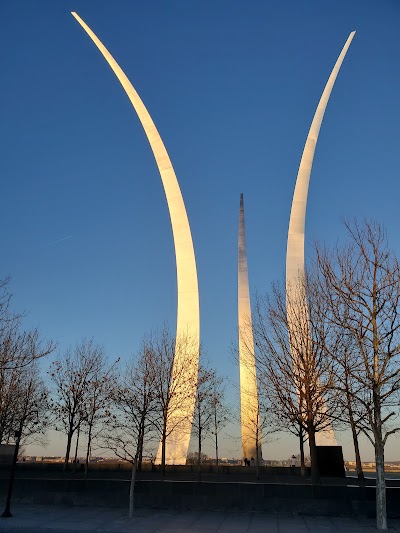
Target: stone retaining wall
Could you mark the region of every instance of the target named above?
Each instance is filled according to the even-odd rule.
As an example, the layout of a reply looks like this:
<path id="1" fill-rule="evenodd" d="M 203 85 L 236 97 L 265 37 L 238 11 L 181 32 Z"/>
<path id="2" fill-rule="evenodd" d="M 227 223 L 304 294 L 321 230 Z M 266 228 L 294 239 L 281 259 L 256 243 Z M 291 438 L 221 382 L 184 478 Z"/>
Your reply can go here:
<path id="1" fill-rule="evenodd" d="M 363 488 L 341 486 L 249 483 L 170 481 L 142 480 L 136 482 L 135 497 L 135 507 L 164 508 L 180 510 L 254 510 L 272 513 L 287 513 L 313 515 L 349 515 L 358 514 L 374 516 L 375 508 L 375 489 L 371 487 Z M 100 480 L 36 479 L 15 479 L 13 500 L 22 503 L 45 504 L 61 504 L 73 506 L 87 506 L 126 507 L 128 503 L 129 481 L 108 479 Z M 388 511 L 390 517 L 400 517 L 400 487 L 387 489 Z M 0 482 L 0 496 L 6 497 L 7 481 L 3 478 Z"/>

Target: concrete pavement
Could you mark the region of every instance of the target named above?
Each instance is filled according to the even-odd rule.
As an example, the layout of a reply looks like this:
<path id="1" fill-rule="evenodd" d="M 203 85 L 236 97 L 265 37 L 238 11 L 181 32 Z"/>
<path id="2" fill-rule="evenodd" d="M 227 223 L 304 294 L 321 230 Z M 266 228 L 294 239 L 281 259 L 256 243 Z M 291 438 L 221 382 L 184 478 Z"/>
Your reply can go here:
<path id="1" fill-rule="evenodd" d="M 8 533 L 81 533 L 85 532 L 132 533 L 239 533 L 309 533 L 364 533 L 376 531 L 374 519 L 339 517 L 315 517 L 280 515 L 272 515 L 255 512 L 210 512 L 194 511 L 180 512 L 156 510 L 138 510 L 132 520 L 128 519 L 126 511 L 118 509 L 54 506 L 14 504 L 12 508 L 13 518 L 4 519 L 0 517 L 0 532 Z M 400 531 L 400 520 L 393 520 L 388 523 L 392 531 Z"/>

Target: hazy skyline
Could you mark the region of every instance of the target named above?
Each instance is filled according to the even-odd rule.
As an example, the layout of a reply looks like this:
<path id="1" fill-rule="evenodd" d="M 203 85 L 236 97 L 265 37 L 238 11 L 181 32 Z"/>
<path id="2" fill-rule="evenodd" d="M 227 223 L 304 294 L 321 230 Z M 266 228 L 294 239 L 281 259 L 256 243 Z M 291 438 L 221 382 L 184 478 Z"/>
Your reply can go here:
<path id="1" fill-rule="evenodd" d="M 135 86 L 152 116 L 168 150 L 182 190 L 192 230 L 199 276 L 202 343 L 212 364 L 230 376 L 233 390 L 238 381 L 238 367 L 229 351 L 237 336 L 237 238 L 239 195 L 243 191 L 246 205 L 246 241 L 251 295 L 268 290 L 273 280 L 283 280 L 290 208 L 299 162 L 313 114 L 330 72 L 350 31 L 357 31 L 334 88 L 322 126 L 311 177 L 306 226 L 306 253 L 316 238 L 332 244 L 343 235 L 340 217 L 373 217 L 387 226 L 391 246 L 400 253 L 399 216 L 397 210 L 400 122 L 398 95 L 400 87 L 398 26 L 400 7 L 396 1 L 287 2 L 280 4 L 259 1 L 177 2 L 35 1 L 3 1 L 0 7 L 0 37 L 3 65 L 0 138 L 3 149 L 0 164 L 3 188 L 0 278 L 11 274 L 15 308 L 27 311 L 26 325 L 39 325 L 42 335 L 58 342 L 61 351 L 84 336 L 103 344 L 110 357 L 126 357 L 138 348 L 143 334 L 167 320 L 173 332 L 176 318 L 176 275 L 171 229 L 162 186 L 144 132 L 119 85 L 101 57 L 69 13 L 76 10 L 110 50 Z M 283 458 L 293 453 L 293 442 L 286 438 L 263 447 L 265 458 Z M 237 440 L 225 444 L 224 456 L 240 455 L 239 420 L 235 428 Z M 398 439 L 392 438 L 387 445 L 386 459 L 397 459 Z M 351 439 L 339 437 L 347 458 L 352 458 Z M 372 448 L 364 443 L 363 460 L 373 457 Z"/>

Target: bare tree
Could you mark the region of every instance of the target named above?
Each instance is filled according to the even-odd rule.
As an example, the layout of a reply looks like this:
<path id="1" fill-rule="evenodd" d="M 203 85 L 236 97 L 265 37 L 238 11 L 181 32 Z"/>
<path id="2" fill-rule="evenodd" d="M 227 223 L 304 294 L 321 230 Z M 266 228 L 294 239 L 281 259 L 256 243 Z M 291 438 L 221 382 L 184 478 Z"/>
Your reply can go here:
<path id="1" fill-rule="evenodd" d="M 87 391 L 84 407 L 84 411 L 82 423 L 82 429 L 87 435 L 86 453 L 85 462 L 85 478 L 87 475 L 88 467 L 93 441 L 102 430 L 102 421 L 109 418 L 111 414 L 111 404 L 117 387 L 116 366 L 119 362 L 119 358 L 111 365 L 108 364 L 102 347 L 98 346 L 95 349 L 97 359 L 97 363 L 94 367 L 87 385 Z"/>
<path id="2" fill-rule="evenodd" d="M 353 363 L 345 368 L 355 386 L 348 391 L 351 396 L 363 410 L 364 416 L 359 419 L 358 425 L 374 446 L 377 478 L 376 491 L 377 527 L 381 530 L 387 529 L 386 505 L 386 491 L 384 467 L 384 451 L 388 437 L 400 430 L 395 421 L 399 411 L 400 370 L 400 267 L 398 259 L 388 246 L 385 229 L 377 223 L 367 221 L 360 225 L 356 222 L 345 224 L 350 238 L 350 243 L 331 252 L 324 249 L 317 250 L 317 266 L 321 275 L 321 291 L 325 300 L 330 304 L 329 319 L 337 326 L 343 329 L 354 343 Z M 339 390 L 347 392 L 343 386 Z"/>
<path id="3" fill-rule="evenodd" d="M 202 443 L 211 430 L 213 414 L 211 396 L 211 388 L 212 372 L 207 369 L 204 365 L 200 364 L 199 366 L 197 390 L 196 391 L 196 397 L 192 430 L 192 435 L 197 436 L 198 448 L 198 452 L 197 456 L 198 462 L 199 475 L 201 475 L 201 465 Z"/>
<path id="4" fill-rule="evenodd" d="M 338 418 L 340 406 L 337 393 L 332 389 L 334 374 L 330 360 L 326 357 L 325 346 L 337 342 L 333 330 L 323 319 L 321 309 L 324 305 L 324 301 L 309 290 L 309 278 L 304 275 L 299 275 L 298 286 L 293 290 L 286 292 L 277 284 L 273 285 L 272 294 L 258 300 L 254 316 L 254 333 L 256 348 L 257 373 L 270 403 L 270 408 L 283 427 L 287 428 L 299 435 L 302 443 L 304 431 L 307 435 L 310 447 L 312 479 L 314 483 L 320 482 L 316 456 L 316 434 L 330 429 L 332 419 Z M 287 308 L 290 307 L 291 324 L 289 328 Z M 306 324 L 303 317 L 309 317 Z"/>
<path id="5" fill-rule="evenodd" d="M 215 456 L 217 472 L 218 473 L 219 460 L 218 449 L 218 438 L 221 431 L 228 423 L 229 408 L 226 403 L 225 398 L 225 379 L 223 376 L 219 376 L 215 373 L 212 378 L 211 391 L 211 396 L 213 417 L 212 432 L 214 438 L 215 448 Z"/>
<path id="6" fill-rule="evenodd" d="M 20 369 L 9 370 L 3 374 L 0 372 L 1 377 L 0 382 L 0 443 L 13 440 L 15 431 L 21 432 L 21 442 L 26 445 L 37 440 L 38 436 L 43 436 L 47 428 L 48 422 L 48 412 L 49 408 L 48 399 L 48 392 L 40 375 L 37 365 L 33 361 L 30 365 Z"/>
<path id="7" fill-rule="evenodd" d="M 148 336 L 146 340 L 147 347 L 152 353 L 151 359 L 154 371 L 156 392 L 159 407 L 160 415 L 154 422 L 159 432 L 161 439 L 161 462 L 163 475 L 165 475 L 167 440 L 172 434 L 176 438 L 179 431 L 183 436 L 191 434 L 191 418 L 188 414 L 196 390 L 198 365 L 195 344 L 187 333 L 175 338 L 165 328 L 160 331 Z"/>
<path id="8" fill-rule="evenodd" d="M 99 367 L 102 363 L 102 349 L 96 345 L 92 340 L 83 340 L 76 345 L 74 352 L 68 350 L 63 357 L 53 362 L 48 373 L 53 384 L 54 388 L 52 405 L 54 414 L 67 436 L 67 442 L 64 469 L 67 469 L 71 450 L 71 445 L 73 436 L 85 419 L 88 396 L 90 389 L 90 383 L 96 379 L 96 373 Z"/>
<path id="9" fill-rule="evenodd" d="M 202 452 L 202 443 L 208 437 L 213 435 L 215 439 L 216 460 L 218 469 L 218 435 L 221 428 L 226 422 L 226 409 L 223 400 L 223 378 L 217 375 L 216 369 L 210 369 L 204 364 L 200 363 L 199 367 L 197 388 L 192 429 L 192 436 L 197 438 L 198 447 L 197 458 L 199 476 L 201 479 L 201 462 L 204 455 Z"/>
<path id="10" fill-rule="evenodd" d="M 49 395 L 48 390 L 41 376 L 37 364 L 33 364 L 26 368 L 23 374 L 22 382 L 23 382 L 18 399 L 18 409 L 15 417 L 14 422 L 18 424 L 21 432 L 21 443 L 26 446 L 35 442 L 45 442 L 44 436 L 49 426 L 50 417 L 49 416 Z"/>
<path id="11" fill-rule="evenodd" d="M 352 378 L 352 373 L 358 373 L 360 361 L 355 354 L 358 348 L 354 344 L 354 339 L 344 334 L 344 329 L 340 327 L 339 329 L 341 340 L 337 345 L 334 352 L 330 353 L 329 348 L 327 348 L 327 354 L 335 361 L 335 378 L 334 387 L 343 393 L 339 395 L 339 401 L 342 405 L 341 416 L 341 420 L 347 430 L 350 425 L 354 447 L 358 479 L 361 486 L 365 486 L 365 480 L 363 471 L 358 437 L 362 429 L 365 413 L 362 405 L 357 400 L 357 392 L 360 388 L 360 383 Z M 326 319 L 330 320 L 329 315 Z"/>
<path id="12" fill-rule="evenodd" d="M 293 384 L 291 379 L 287 382 L 287 375 L 276 364 L 273 359 L 265 366 L 260 364 L 259 377 L 260 387 L 264 401 L 264 410 L 269 412 L 268 420 L 266 422 L 271 434 L 279 432 L 288 432 L 295 436 L 299 442 L 299 452 L 301 472 L 302 476 L 306 476 L 306 466 L 304 445 L 308 439 L 307 434 L 307 430 L 300 398 L 296 396 L 297 391 Z"/>
<path id="13" fill-rule="evenodd" d="M 40 423 L 33 427 L 30 423 L 31 402 L 38 402 L 36 413 L 43 408 L 43 401 L 39 401 L 38 390 L 45 398 L 46 394 L 44 386 L 39 376 L 35 361 L 51 353 L 55 347 L 53 341 L 45 342 L 41 339 L 37 328 L 30 330 L 23 330 L 21 322 L 22 315 L 14 313 L 11 309 L 11 295 L 8 290 L 9 278 L 0 280 L 0 443 L 7 440 L 14 435 L 15 428 L 21 426 L 24 430 L 25 439 L 30 434 L 42 432 L 46 416 L 41 416 Z"/>
<path id="14" fill-rule="evenodd" d="M 242 358 L 237 347 L 234 347 L 232 351 L 236 355 L 239 365 L 246 367 L 247 378 L 251 380 L 255 385 L 255 393 L 252 387 L 244 386 L 240 383 L 239 391 L 241 410 L 240 414 L 241 436 L 244 465 L 256 465 L 256 476 L 259 480 L 259 469 L 262 459 L 262 443 L 269 441 L 269 433 L 267 429 L 270 425 L 270 414 L 269 403 L 260 379 L 260 372 L 257 368 L 257 359 L 254 352 L 255 343 L 253 322 L 251 317 L 248 317 L 247 323 L 240 328 L 239 337 L 239 344 L 242 351 Z M 251 452 L 246 454 L 246 449 Z"/>
<path id="15" fill-rule="evenodd" d="M 198 465 L 199 463 L 199 456 L 197 451 L 195 452 L 188 452 L 187 456 L 187 460 L 186 464 L 189 465 Z M 201 455 L 201 459 L 200 457 L 201 464 L 205 464 L 206 463 L 210 464 L 211 460 L 209 456 L 206 454 L 202 452 Z"/>
<path id="16" fill-rule="evenodd" d="M 113 390 L 112 396 L 114 404 L 112 416 L 105 422 L 105 430 L 102 436 L 105 447 L 112 450 L 116 456 L 128 461 L 132 464 L 132 469 L 129 496 L 129 517 L 132 518 L 134 510 L 134 491 L 137 466 L 141 462 L 145 441 L 153 427 L 153 417 L 157 410 L 157 400 L 155 383 L 154 366 L 152 361 L 153 353 L 144 342 L 138 357 L 127 364 L 125 371 L 118 381 L 117 387 Z"/>
<path id="17" fill-rule="evenodd" d="M 243 458 L 249 461 L 248 465 L 256 466 L 256 479 L 260 479 L 260 470 L 262 455 L 262 444 L 267 442 L 270 438 L 268 430 L 271 425 L 269 413 L 269 408 L 262 391 L 259 390 L 256 403 L 258 407 L 255 411 L 247 413 L 246 419 L 241 419 L 241 424 L 246 430 L 247 437 L 244 442 L 251 444 L 251 446 L 255 451 L 255 457 Z"/>
<path id="18" fill-rule="evenodd" d="M 10 436 L 12 436 L 14 429 L 13 425 L 15 414 L 18 408 L 17 404 L 19 393 L 21 388 L 20 384 L 21 378 L 20 372 L 16 370 L 12 371 L 6 371 L 0 367 L 0 443 L 7 442 Z"/>
<path id="19" fill-rule="evenodd" d="M 11 310 L 11 295 L 8 290 L 9 278 L 0 280 L 0 370 L 5 371 L 9 370 L 20 369 L 28 365 L 32 362 L 49 354 L 55 349 L 55 344 L 51 341 L 45 342 L 40 338 L 38 329 L 24 330 L 21 323 L 22 315 L 16 313 Z"/>

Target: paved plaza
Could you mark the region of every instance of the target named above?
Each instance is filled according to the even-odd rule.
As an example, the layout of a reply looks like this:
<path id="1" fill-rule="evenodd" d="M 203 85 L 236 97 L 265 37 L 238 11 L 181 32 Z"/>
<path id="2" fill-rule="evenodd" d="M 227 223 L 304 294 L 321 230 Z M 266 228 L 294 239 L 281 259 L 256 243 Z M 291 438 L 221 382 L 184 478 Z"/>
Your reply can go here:
<path id="1" fill-rule="evenodd" d="M 181 533 L 185 532 L 224 533 L 305 533 L 309 532 L 322 533 L 356 533 L 376 531 L 374 520 L 363 518 L 309 517 L 284 515 L 272 515 L 255 512 L 179 512 L 155 510 L 138 510 L 132 520 L 127 519 L 127 513 L 119 509 L 50 506 L 36 505 L 16 505 L 12 506 L 13 518 L 0 519 L 0 531 L 14 533 L 52 533 L 85 532 L 94 531 L 98 532 L 145 533 Z M 400 531 L 400 520 L 389 521 L 390 531 Z"/>

